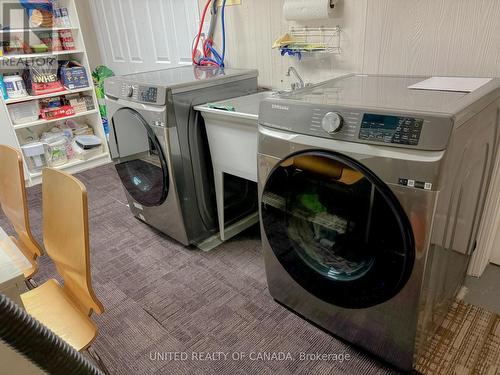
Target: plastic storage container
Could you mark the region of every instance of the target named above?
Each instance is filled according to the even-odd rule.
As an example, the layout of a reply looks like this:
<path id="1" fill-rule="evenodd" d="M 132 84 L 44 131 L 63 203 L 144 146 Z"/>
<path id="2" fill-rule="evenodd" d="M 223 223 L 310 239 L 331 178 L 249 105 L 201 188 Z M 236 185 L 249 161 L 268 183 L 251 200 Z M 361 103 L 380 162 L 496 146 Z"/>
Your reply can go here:
<path id="1" fill-rule="evenodd" d="M 85 150 L 92 149 L 101 146 L 102 142 L 100 138 L 94 135 L 79 135 L 75 137 L 75 141 L 78 145 L 79 147 L 84 149 Z"/>
<path id="2" fill-rule="evenodd" d="M 8 105 L 9 114 L 14 124 L 22 124 L 31 122 L 39 120 L 39 104 L 37 100 L 31 101 L 13 104 Z"/>
<path id="3" fill-rule="evenodd" d="M 48 164 L 50 167 L 54 167 L 62 165 L 68 162 L 67 149 L 67 139 L 60 132 L 59 134 L 49 135 L 41 140 L 46 143 L 48 148 Z"/>
<path id="4" fill-rule="evenodd" d="M 4 84 L 6 88 L 7 92 L 9 98 L 20 98 L 28 96 L 28 93 L 26 89 L 25 83 L 21 76 L 17 75 L 13 75 L 9 76 L 4 76 Z"/>
<path id="5" fill-rule="evenodd" d="M 47 147 L 45 143 L 39 142 L 34 142 L 21 146 L 28 168 L 32 172 L 39 172 L 42 168 L 47 166 Z"/>

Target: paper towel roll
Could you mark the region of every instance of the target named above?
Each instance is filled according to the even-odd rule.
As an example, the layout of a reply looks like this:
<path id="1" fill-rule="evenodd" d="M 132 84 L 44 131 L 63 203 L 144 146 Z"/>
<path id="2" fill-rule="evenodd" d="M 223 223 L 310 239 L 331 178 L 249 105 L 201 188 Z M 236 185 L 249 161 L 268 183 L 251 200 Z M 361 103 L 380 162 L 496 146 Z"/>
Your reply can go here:
<path id="1" fill-rule="evenodd" d="M 333 9 L 332 5 L 336 4 L 337 0 L 332 1 L 330 0 L 285 0 L 283 11 L 285 19 L 291 21 L 302 21 L 320 19 L 325 19 L 331 16 Z"/>

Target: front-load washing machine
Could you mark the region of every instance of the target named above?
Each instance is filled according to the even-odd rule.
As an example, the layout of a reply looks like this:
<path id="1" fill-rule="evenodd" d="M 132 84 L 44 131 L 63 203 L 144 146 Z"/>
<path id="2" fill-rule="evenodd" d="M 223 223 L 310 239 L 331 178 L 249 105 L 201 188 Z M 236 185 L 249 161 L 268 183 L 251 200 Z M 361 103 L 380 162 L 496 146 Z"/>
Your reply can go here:
<path id="1" fill-rule="evenodd" d="M 105 81 L 106 104 L 110 126 L 109 143 L 111 156 L 124 187 L 130 208 L 136 217 L 185 245 L 210 246 L 210 240 L 217 232 L 218 227 L 215 200 L 215 190 L 209 149 L 202 117 L 194 110 L 192 106 L 257 92 L 257 70 L 222 69 L 210 67 L 185 67 L 113 77 Z"/>
<path id="2" fill-rule="evenodd" d="M 414 359 L 425 346 L 428 338 L 440 324 L 463 282 L 470 256 L 476 245 L 476 238 L 498 144 L 499 102 L 499 80 L 493 80 L 472 93 L 411 90 L 407 87 L 424 79 L 417 77 L 353 75 L 339 78 L 308 88 L 265 99 L 260 105 L 258 162 L 261 223 L 265 262 L 269 291 L 273 298 L 322 328 L 379 356 L 403 370 L 410 370 Z"/>

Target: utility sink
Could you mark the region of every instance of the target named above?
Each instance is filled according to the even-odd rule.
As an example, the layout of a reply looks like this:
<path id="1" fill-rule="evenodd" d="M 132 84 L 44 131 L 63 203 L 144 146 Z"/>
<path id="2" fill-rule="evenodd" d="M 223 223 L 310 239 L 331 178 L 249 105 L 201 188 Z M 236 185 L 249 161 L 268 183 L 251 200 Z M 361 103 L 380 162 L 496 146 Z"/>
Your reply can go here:
<path id="1" fill-rule="evenodd" d="M 272 95 L 272 91 L 267 91 L 213 103 L 209 103 L 194 107 L 194 109 L 200 111 L 204 117 L 214 169 L 220 168 L 226 172 L 253 181 L 257 181 L 257 142 L 259 105 L 261 100 Z M 234 108 L 234 110 L 226 110 L 221 108 Z"/>
<path id="2" fill-rule="evenodd" d="M 220 239 L 224 241 L 259 221 L 257 209 L 237 224 L 225 228 L 224 209 L 224 176 L 228 174 L 255 183 L 257 182 L 257 149 L 259 105 L 261 100 L 272 95 L 271 90 L 218 102 L 195 106 L 194 109 L 200 112 L 204 118 L 212 161 L 217 199 Z M 257 201 L 257 195 L 254 200 Z"/>

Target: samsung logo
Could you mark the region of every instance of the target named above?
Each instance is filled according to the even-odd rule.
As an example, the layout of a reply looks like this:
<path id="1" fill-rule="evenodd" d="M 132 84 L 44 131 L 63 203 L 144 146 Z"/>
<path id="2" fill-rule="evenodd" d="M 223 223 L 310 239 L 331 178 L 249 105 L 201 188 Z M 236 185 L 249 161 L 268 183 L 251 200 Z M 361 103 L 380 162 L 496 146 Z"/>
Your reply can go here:
<path id="1" fill-rule="evenodd" d="M 287 106 L 276 104 L 272 104 L 272 109 L 276 109 L 285 111 L 289 111 L 289 107 Z"/>

